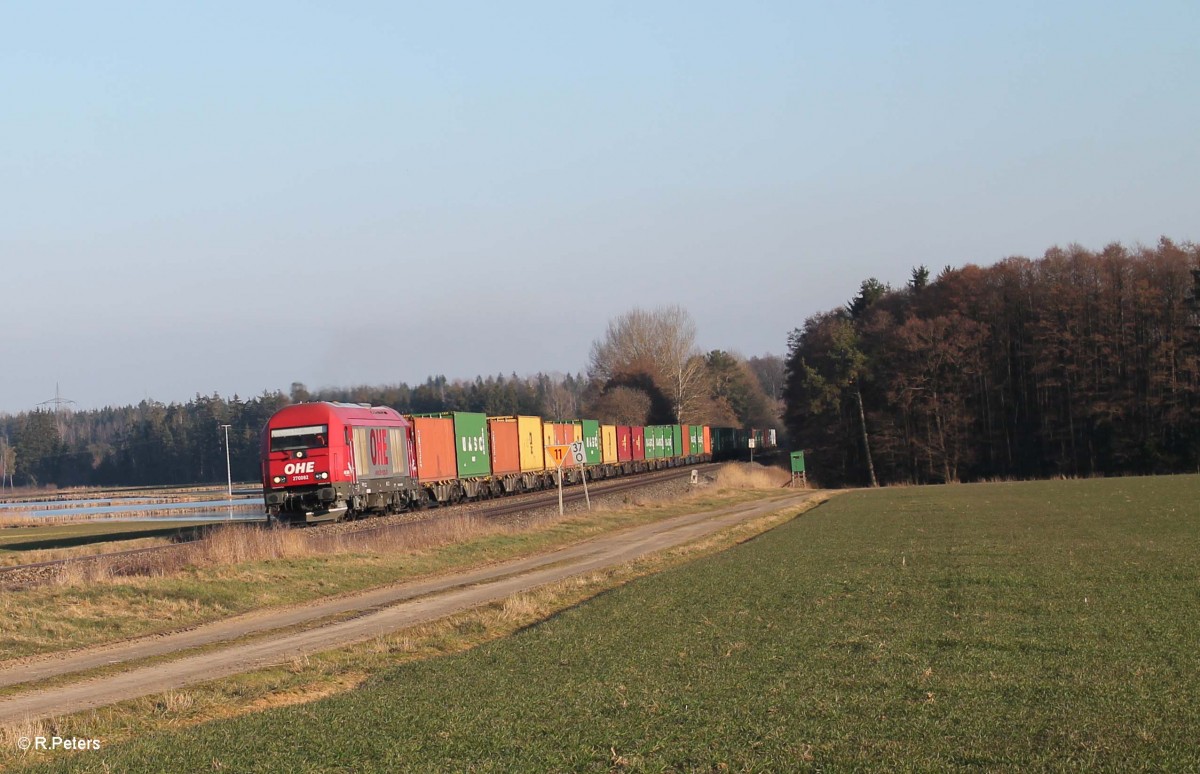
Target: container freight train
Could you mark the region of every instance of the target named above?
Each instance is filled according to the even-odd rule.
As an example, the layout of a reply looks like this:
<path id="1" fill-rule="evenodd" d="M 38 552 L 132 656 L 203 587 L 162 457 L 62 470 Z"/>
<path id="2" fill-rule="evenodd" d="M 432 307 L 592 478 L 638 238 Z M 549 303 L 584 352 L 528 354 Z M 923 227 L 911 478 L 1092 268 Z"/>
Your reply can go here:
<path id="1" fill-rule="evenodd" d="M 585 460 L 581 466 L 568 454 L 563 463 L 564 482 L 575 482 L 585 475 L 592 480 L 712 460 L 714 449 L 713 429 L 698 425 L 623 426 L 602 424 L 591 419 L 556 423 L 531 416 L 488 417 L 482 413 L 462 412 L 404 416 L 390 408 L 356 404 L 319 402 L 290 405 L 273 414 L 262 434 L 262 470 L 265 505 L 270 516 L 283 521 L 314 522 L 356 518 L 372 512 L 392 512 L 548 488 L 556 485 L 553 450 L 582 440 Z"/>

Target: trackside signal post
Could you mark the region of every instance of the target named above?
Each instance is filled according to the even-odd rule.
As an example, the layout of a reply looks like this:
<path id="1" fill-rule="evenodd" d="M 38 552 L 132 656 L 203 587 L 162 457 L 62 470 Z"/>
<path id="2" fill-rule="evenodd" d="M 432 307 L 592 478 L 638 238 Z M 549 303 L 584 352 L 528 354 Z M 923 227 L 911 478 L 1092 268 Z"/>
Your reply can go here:
<path id="1" fill-rule="evenodd" d="M 792 478 L 791 485 L 794 488 L 798 476 L 801 481 L 801 485 L 806 488 L 807 487 L 804 451 L 797 451 L 790 454 L 790 461 Z"/>
<path id="2" fill-rule="evenodd" d="M 585 498 L 588 510 L 591 511 L 590 500 L 590 495 L 588 492 L 587 483 L 586 456 L 585 445 L 583 441 L 575 441 L 570 446 L 570 452 L 574 459 L 576 465 L 579 466 L 585 494 Z"/>
<path id="3" fill-rule="evenodd" d="M 554 445 L 546 447 L 549 457 L 555 462 L 556 468 L 556 477 L 558 488 L 558 501 L 560 513 L 560 517 L 564 515 L 563 497 L 562 488 L 562 464 L 569 449 L 568 445 Z"/>
<path id="4" fill-rule="evenodd" d="M 576 441 L 569 445 L 552 445 L 546 447 L 549 458 L 554 461 L 556 468 L 560 517 L 564 515 L 562 471 L 562 465 L 568 458 L 573 459 L 575 464 L 580 467 L 588 509 L 590 512 L 590 495 L 587 488 L 585 463 L 587 458 L 583 441 Z"/>

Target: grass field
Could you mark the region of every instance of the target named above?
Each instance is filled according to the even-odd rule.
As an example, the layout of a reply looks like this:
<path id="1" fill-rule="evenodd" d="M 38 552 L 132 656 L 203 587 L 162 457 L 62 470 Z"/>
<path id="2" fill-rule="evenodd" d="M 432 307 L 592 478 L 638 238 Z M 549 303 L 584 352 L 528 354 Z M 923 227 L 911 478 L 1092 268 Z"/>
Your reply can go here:
<path id="1" fill-rule="evenodd" d="M 505 639 L 465 653 L 399 666 L 344 695 L 177 732 L 160 733 L 58 761 L 84 771 L 226 770 L 240 771 L 551 770 L 939 770 L 958 767 L 992 769 L 1197 770 L 1200 721 L 1200 540 L 1196 504 L 1200 476 L 893 489 L 844 495 L 756 540 L 691 564 L 628 584 Z"/>

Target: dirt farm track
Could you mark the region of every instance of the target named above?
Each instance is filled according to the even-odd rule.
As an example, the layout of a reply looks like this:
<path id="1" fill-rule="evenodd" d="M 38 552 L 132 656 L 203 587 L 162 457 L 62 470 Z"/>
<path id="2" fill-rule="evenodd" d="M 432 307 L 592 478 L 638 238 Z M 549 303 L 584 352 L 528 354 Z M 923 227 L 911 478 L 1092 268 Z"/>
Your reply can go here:
<path id="1" fill-rule="evenodd" d="M 10 723 L 72 713 L 290 661 L 301 656 L 357 643 L 409 626 L 420 624 L 570 577 L 626 563 L 645 555 L 697 540 L 721 530 L 799 504 L 814 496 L 811 491 L 788 492 L 757 503 L 673 517 L 534 556 L 460 573 L 385 587 L 299 606 L 253 612 L 188 630 L 63 654 L 0 663 L 0 688 L 70 675 L 103 666 L 130 663 L 132 668 L 116 674 L 69 680 L 51 688 L 37 688 L 0 700 L 0 723 Z M 132 662 L 175 654 L 180 657 L 148 666 L 138 666 Z M 206 645 L 202 653 L 187 652 Z"/>

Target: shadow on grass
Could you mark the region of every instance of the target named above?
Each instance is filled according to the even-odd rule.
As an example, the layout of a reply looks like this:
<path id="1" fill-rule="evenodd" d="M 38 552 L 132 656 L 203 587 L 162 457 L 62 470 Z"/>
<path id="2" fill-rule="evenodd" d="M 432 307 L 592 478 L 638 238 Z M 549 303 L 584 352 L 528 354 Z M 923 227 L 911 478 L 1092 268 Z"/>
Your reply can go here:
<path id="1" fill-rule="evenodd" d="M 175 542 L 185 542 L 198 538 L 205 527 L 197 526 L 180 528 L 172 526 L 155 529 L 136 529 L 88 534 L 63 536 L 18 542 L 7 543 L 0 547 L 5 551 L 15 552 L 76 547 L 101 543 L 147 538 L 164 537 L 170 538 Z"/>

